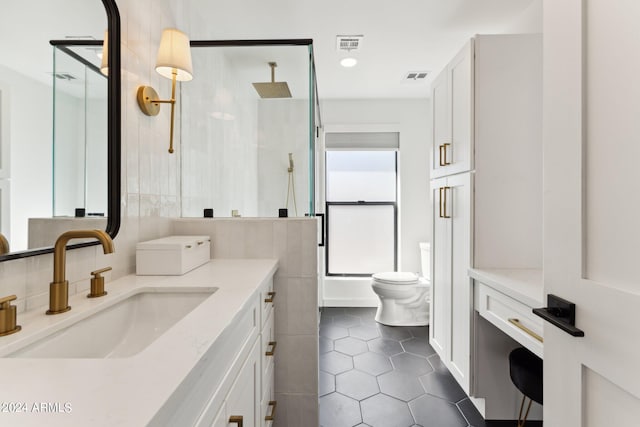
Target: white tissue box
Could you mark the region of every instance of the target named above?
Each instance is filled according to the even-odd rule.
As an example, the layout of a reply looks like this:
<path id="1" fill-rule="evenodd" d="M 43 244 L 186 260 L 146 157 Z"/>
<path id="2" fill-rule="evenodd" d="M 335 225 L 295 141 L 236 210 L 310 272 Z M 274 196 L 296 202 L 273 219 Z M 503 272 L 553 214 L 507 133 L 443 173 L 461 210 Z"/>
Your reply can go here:
<path id="1" fill-rule="evenodd" d="M 199 266 L 204 264 L 210 260 L 210 248 L 211 244 L 209 236 L 171 236 L 163 238 L 138 243 L 136 247 L 136 275 L 181 275 Z"/>

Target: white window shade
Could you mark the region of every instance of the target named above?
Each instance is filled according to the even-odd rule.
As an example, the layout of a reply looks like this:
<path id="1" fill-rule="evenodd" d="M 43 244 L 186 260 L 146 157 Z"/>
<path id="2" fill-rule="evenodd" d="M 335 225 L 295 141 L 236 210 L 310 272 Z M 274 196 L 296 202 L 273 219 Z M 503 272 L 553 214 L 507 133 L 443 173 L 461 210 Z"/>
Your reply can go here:
<path id="1" fill-rule="evenodd" d="M 399 132 L 331 132 L 325 134 L 325 145 L 326 149 L 364 149 L 368 150 L 383 149 L 395 150 L 399 148 Z"/>

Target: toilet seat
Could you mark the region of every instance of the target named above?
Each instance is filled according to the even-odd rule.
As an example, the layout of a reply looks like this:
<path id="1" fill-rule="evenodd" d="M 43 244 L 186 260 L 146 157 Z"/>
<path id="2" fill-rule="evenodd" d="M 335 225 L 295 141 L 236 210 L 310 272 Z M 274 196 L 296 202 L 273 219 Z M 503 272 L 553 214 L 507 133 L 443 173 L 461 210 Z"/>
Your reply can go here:
<path id="1" fill-rule="evenodd" d="M 417 274 L 409 272 L 383 272 L 379 273 L 372 274 L 373 283 L 395 285 L 414 285 L 419 283 L 419 277 Z"/>

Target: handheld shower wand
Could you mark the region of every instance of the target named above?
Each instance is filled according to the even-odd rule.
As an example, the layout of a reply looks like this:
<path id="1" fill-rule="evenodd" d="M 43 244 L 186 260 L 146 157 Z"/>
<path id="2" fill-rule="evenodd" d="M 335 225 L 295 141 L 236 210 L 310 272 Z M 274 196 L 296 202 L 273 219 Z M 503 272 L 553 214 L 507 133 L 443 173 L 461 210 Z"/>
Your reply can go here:
<path id="1" fill-rule="evenodd" d="M 289 194 L 292 193 L 293 205 L 295 214 L 297 217 L 297 209 L 295 195 L 295 189 L 293 171 L 294 173 L 294 164 L 293 160 L 292 153 L 288 153 L 289 161 L 289 166 L 287 170 L 288 172 L 288 187 L 286 201 L 286 207 L 288 210 L 289 202 Z"/>
<path id="2" fill-rule="evenodd" d="M 289 159 L 289 165 L 288 172 L 291 173 L 292 173 L 294 169 L 294 165 L 292 155 L 292 153 L 288 153 Z"/>

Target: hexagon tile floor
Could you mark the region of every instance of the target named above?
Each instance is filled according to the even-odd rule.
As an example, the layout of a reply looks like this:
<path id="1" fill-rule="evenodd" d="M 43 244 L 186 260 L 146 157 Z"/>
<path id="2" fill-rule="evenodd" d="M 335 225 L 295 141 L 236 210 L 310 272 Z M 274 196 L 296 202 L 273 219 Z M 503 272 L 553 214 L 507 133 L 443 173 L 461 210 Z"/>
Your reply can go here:
<path id="1" fill-rule="evenodd" d="M 428 327 L 389 327 L 374 322 L 375 308 L 323 308 L 321 315 L 319 346 L 320 352 L 319 392 L 320 396 L 320 426 L 325 427 L 468 427 L 484 427 L 484 420 L 440 360 L 428 341 Z"/>

